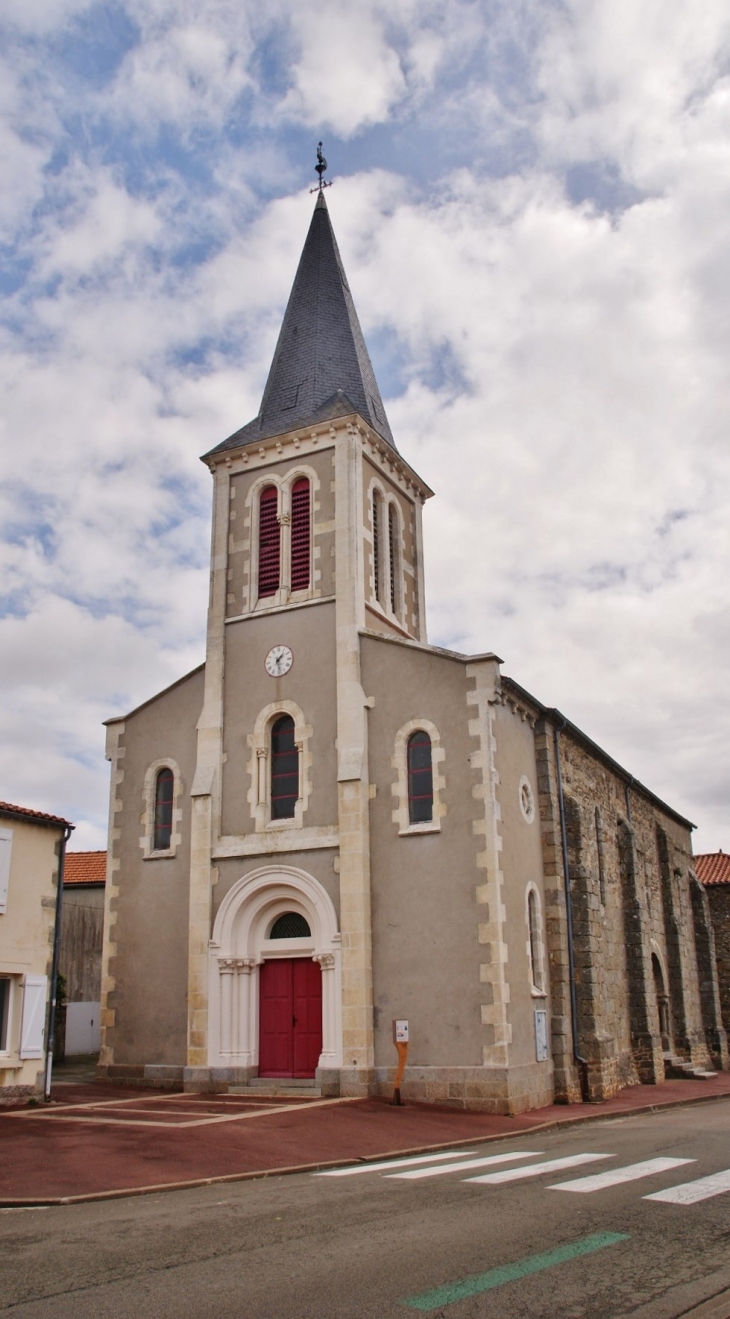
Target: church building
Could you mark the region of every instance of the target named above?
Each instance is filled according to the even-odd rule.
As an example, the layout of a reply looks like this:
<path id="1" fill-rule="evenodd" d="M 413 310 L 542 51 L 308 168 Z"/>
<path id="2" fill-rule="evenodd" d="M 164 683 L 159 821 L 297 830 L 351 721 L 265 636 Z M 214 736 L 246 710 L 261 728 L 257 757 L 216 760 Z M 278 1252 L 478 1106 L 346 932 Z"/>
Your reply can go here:
<path id="1" fill-rule="evenodd" d="M 108 721 L 107 753 L 112 765 L 103 962 L 101 1076 L 204 1092 L 293 1084 L 321 1095 L 391 1095 L 395 1068 L 394 1020 L 408 1021 L 409 1041 L 403 1098 L 511 1114 L 558 1100 L 601 1100 L 625 1086 L 728 1066 L 707 897 L 693 870 L 690 822 L 644 787 L 555 709 L 547 708 L 506 675 L 496 654 L 464 655 L 428 644 L 424 595 L 422 507 L 433 493 L 396 448 L 336 243 L 324 194 L 320 189 L 257 417 L 204 456 L 215 485 L 206 663 L 127 715 Z"/>

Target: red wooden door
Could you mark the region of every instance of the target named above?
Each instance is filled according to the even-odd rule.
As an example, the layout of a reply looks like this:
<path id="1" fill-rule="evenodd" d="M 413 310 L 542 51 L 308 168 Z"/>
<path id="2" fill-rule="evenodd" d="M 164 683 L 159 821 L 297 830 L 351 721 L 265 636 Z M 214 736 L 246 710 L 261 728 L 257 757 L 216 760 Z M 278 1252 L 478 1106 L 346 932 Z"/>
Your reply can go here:
<path id="1" fill-rule="evenodd" d="M 320 965 L 308 959 L 272 959 L 263 963 L 260 970 L 259 991 L 259 1075 L 274 1077 L 313 1077 L 322 1048 L 322 1003 L 321 972 Z"/>

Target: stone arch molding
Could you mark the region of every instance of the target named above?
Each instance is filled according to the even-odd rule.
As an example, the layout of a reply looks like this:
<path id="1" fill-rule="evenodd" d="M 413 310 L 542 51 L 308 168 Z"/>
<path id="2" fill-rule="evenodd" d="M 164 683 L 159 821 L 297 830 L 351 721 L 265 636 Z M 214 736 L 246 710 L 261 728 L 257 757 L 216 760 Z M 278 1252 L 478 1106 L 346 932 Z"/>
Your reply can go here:
<path id="1" fill-rule="evenodd" d="M 323 1046 L 318 1065 L 321 1069 L 341 1067 L 342 1014 L 341 1009 L 341 941 L 335 908 L 323 886 L 309 874 L 293 867 L 278 865 L 260 868 L 237 881 L 220 904 L 209 947 L 209 1065 L 214 1068 L 245 1069 L 250 1076 L 258 1067 L 259 1031 L 259 969 L 264 960 L 276 957 L 311 957 L 322 969 Z M 276 918 L 287 911 L 298 911 L 308 922 L 312 937 L 271 941 L 267 936 Z"/>

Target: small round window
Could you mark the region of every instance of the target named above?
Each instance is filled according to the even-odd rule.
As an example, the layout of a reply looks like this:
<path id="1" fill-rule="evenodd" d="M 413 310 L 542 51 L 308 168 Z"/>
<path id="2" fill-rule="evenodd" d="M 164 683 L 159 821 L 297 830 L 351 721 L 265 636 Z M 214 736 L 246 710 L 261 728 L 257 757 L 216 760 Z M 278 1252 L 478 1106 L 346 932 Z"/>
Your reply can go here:
<path id="1" fill-rule="evenodd" d="M 311 932 L 309 924 L 301 914 L 296 912 L 286 912 L 276 919 L 269 934 L 270 939 L 282 939 L 311 937 Z"/>
<path id="2" fill-rule="evenodd" d="M 533 792 L 529 780 L 524 774 L 520 780 L 518 790 L 519 802 L 522 815 L 527 823 L 532 823 L 535 816 L 535 805 Z"/>

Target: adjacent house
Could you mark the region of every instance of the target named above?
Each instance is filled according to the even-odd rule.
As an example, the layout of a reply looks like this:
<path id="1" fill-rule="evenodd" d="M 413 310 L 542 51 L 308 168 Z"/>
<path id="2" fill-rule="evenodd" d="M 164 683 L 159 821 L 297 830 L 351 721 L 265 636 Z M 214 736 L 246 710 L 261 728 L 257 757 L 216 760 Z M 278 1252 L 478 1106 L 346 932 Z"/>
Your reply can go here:
<path id="1" fill-rule="evenodd" d="M 50 993 L 59 902 L 59 875 L 63 869 L 65 845 L 73 827 L 66 819 L 6 803 L 0 803 L 0 1104 L 43 1094 Z"/>
<path id="2" fill-rule="evenodd" d="M 106 851 L 67 852 L 64 873 L 62 926 L 61 931 L 59 969 L 65 984 L 66 1010 L 65 1056 L 74 1056 L 98 1054 L 100 1046 L 101 959 L 102 954 Z"/>

